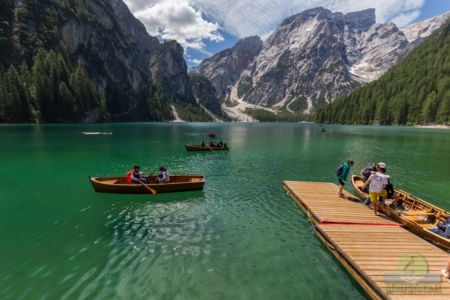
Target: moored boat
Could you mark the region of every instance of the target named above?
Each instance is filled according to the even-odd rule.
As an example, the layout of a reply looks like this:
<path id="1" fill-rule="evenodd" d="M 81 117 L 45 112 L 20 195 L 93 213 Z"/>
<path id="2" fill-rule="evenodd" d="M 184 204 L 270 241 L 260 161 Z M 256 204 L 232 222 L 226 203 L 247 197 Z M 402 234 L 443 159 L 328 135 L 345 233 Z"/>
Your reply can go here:
<path id="1" fill-rule="evenodd" d="M 141 184 L 128 184 L 125 176 L 109 177 L 88 177 L 93 187 L 96 192 L 105 193 L 137 194 L 148 194 L 150 190 L 144 186 L 146 186 L 154 190 L 158 193 L 162 193 L 177 192 L 199 190 L 203 189 L 204 183 L 205 183 L 203 175 L 170 175 L 170 183 L 151 183 L 143 185 Z M 151 182 L 155 182 L 155 176 L 149 176 Z"/>
<path id="2" fill-rule="evenodd" d="M 450 237 L 435 233 L 429 230 L 437 228 L 437 224 L 445 222 L 450 215 L 450 213 L 426 201 L 399 189 L 395 189 L 394 199 L 398 199 L 393 206 L 387 204 L 378 206 L 380 212 L 391 218 L 405 227 L 412 232 L 447 251 L 450 251 Z M 361 177 L 357 176 L 352 176 L 352 183 L 356 193 L 363 199 L 367 199 L 368 194 L 361 189 L 364 183 Z M 448 234 L 450 230 L 446 229 Z"/>
<path id="3" fill-rule="evenodd" d="M 229 150 L 229 147 L 227 146 L 220 146 L 222 147 L 214 146 L 210 146 L 206 144 L 205 146 L 200 145 L 186 144 L 185 146 L 187 151 L 214 151 Z"/>
<path id="4" fill-rule="evenodd" d="M 217 136 L 216 132 L 212 131 L 210 131 L 209 133 L 208 131 L 208 136 L 212 138 L 215 138 Z"/>

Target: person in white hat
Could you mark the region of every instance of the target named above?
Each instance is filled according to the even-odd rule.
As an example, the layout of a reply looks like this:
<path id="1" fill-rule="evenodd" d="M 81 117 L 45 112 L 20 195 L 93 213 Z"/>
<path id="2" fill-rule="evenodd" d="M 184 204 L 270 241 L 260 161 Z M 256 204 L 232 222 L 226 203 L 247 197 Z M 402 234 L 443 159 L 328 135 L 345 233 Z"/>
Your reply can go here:
<path id="1" fill-rule="evenodd" d="M 374 214 L 377 215 L 378 207 L 377 209 L 378 203 L 378 199 L 381 198 L 383 202 L 387 197 L 387 193 L 385 189 L 389 182 L 389 176 L 385 174 L 386 172 L 386 164 L 383 162 L 378 163 L 376 168 L 377 172 L 371 175 L 368 179 L 363 186 L 363 191 L 369 184 L 369 189 L 370 201 L 372 204 L 374 210 Z"/>

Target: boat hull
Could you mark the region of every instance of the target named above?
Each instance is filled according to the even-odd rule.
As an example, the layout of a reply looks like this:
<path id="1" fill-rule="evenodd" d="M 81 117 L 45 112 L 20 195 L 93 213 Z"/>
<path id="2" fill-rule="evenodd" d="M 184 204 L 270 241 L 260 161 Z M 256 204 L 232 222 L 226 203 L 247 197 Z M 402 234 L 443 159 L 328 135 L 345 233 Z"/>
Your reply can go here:
<path id="1" fill-rule="evenodd" d="M 150 194 L 149 190 L 144 186 L 140 184 L 128 184 L 125 177 L 92 177 L 90 180 L 92 186 L 96 192 L 103 193 L 132 194 Z M 165 193 L 189 191 L 202 190 L 205 182 L 203 175 L 194 175 L 190 176 L 171 176 L 171 182 L 167 183 L 154 183 L 147 184 L 145 185 L 153 189 L 158 193 Z M 150 180 L 154 182 L 155 176 L 152 176 Z"/>
<path id="2" fill-rule="evenodd" d="M 429 211 L 436 219 L 436 223 L 444 221 L 449 215 L 450 213 L 421 199 L 411 195 L 402 190 L 396 189 L 394 196 L 399 197 L 410 209 L 403 211 L 399 211 L 386 205 L 387 206 L 378 206 L 379 211 L 400 224 L 415 234 L 425 239 L 439 247 L 447 251 L 450 251 L 450 239 L 444 237 L 430 231 L 433 228 L 437 228 L 435 223 L 427 222 L 426 218 L 419 219 L 416 215 L 409 214 L 408 212 L 421 211 Z M 359 176 L 352 176 L 352 183 L 355 191 L 361 199 L 367 199 L 368 194 L 361 190 L 362 180 Z"/>
<path id="3" fill-rule="evenodd" d="M 187 151 L 189 152 L 194 151 L 222 151 L 229 150 L 229 147 L 211 147 L 198 145 L 194 145 L 186 144 L 185 146 Z"/>

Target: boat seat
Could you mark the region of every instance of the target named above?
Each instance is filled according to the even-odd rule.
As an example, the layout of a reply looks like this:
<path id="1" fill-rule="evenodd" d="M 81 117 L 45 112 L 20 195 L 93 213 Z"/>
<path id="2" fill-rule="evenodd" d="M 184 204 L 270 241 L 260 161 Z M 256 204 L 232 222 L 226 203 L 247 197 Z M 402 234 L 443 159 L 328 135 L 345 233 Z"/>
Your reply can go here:
<path id="1" fill-rule="evenodd" d="M 402 214 L 406 216 L 423 215 L 434 215 L 434 213 L 428 210 L 412 210 L 408 211 L 403 211 Z"/>
<path id="2" fill-rule="evenodd" d="M 421 224 L 429 224 L 425 219 L 417 217 L 418 216 L 413 215 L 411 216 L 403 216 L 407 219 L 414 222 Z"/>
<path id="3" fill-rule="evenodd" d="M 436 228 L 436 225 L 428 223 L 424 224 L 421 224 L 421 228 L 422 227 L 426 229 L 432 229 Z"/>

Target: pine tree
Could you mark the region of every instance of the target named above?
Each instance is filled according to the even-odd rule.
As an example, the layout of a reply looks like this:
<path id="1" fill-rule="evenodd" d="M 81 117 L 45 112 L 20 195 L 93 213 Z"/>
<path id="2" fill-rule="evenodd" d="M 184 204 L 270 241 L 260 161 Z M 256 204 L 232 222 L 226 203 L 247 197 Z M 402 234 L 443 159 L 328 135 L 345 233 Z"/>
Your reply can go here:
<path id="1" fill-rule="evenodd" d="M 444 93 L 442 97 L 443 97 L 437 112 L 436 117 L 437 121 L 439 124 L 448 125 L 450 120 L 450 90 L 449 90 L 445 93 Z"/>
<path id="2" fill-rule="evenodd" d="M 436 114 L 437 110 L 437 101 L 436 92 L 432 91 L 427 97 L 424 103 L 423 102 L 422 113 L 422 121 L 426 124 L 434 121 L 435 119 Z"/>
<path id="3" fill-rule="evenodd" d="M 435 32 L 398 64 L 389 70 L 377 80 L 353 91 L 348 95 L 337 99 L 326 107 L 319 109 L 316 120 L 322 122 L 359 123 L 372 123 L 377 121 L 381 124 L 410 124 L 438 122 L 443 123 L 448 122 L 448 102 L 447 93 L 450 89 L 450 19 L 440 29 Z"/>

